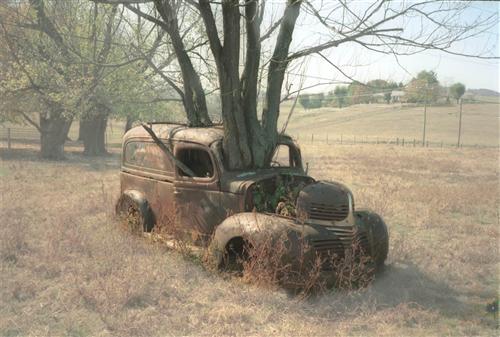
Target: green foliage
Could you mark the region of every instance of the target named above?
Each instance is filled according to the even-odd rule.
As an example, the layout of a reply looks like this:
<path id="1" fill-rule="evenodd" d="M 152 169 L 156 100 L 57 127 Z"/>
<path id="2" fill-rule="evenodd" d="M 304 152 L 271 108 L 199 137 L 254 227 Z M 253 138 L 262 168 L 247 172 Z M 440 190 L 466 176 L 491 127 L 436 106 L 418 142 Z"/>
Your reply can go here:
<path id="1" fill-rule="evenodd" d="M 300 191 L 304 186 L 304 182 L 296 183 L 293 178 L 294 177 L 283 175 L 276 178 L 274 190 L 270 191 L 266 189 L 265 182 L 256 184 L 253 189 L 253 201 L 256 212 L 270 212 L 272 213 L 277 212 L 282 215 L 293 216 L 295 215 L 295 204 Z"/>
<path id="2" fill-rule="evenodd" d="M 303 107 L 304 109 L 308 109 L 309 107 L 310 98 L 309 94 L 303 94 L 299 96 L 299 102 Z"/>
<path id="3" fill-rule="evenodd" d="M 16 23 L 5 27 L 4 31 L 0 31 L 0 42 L 4 47 L 0 52 L 0 112 L 3 120 L 18 122 L 23 120 L 22 114 L 48 116 L 57 112 L 61 117 L 71 120 L 84 117 L 88 118 L 90 114 L 99 113 L 95 106 L 105 106 L 107 111 L 116 118 L 131 116 L 135 119 L 167 119 L 166 111 L 177 111 L 176 102 L 170 102 L 168 98 L 176 98 L 170 92 L 166 84 L 148 72 L 144 61 L 135 55 L 131 49 L 130 36 L 134 36 L 145 52 L 152 46 L 154 37 L 149 26 L 144 26 L 133 33 L 131 26 L 125 28 L 124 19 L 118 17 L 120 11 L 114 12 L 112 6 L 99 4 L 95 13 L 94 3 L 82 0 L 66 1 L 47 0 L 43 2 L 45 14 L 57 29 L 57 33 L 62 39 L 61 44 L 52 36 L 37 29 L 22 28 L 20 27 L 37 24 L 37 15 L 34 7 L 24 6 L 1 7 L 0 20 Z M 108 24 L 112 24 L 112 34 L 110 38 L 110 46 L 106 46 L 106 29 Z"/>
<path id="4" fill-rule="evenodd" d="M 439 96 L 440 87 L 437 78 L 437 74 L 432 71 L 422 71 L 416 76 L 418 77 L 412 79 L 406 87 L 406 95 L 408 102 L 417 103 L 421 103 L 425 102 L 430 103 L 436 102 Z"/>
<path id="5" fill-rule="evenodd" d="M 451 96 L 456 99 L 456 100 L 458 104 L 459 100 L 464 94 L 466 90 L 466 88 L 464 84 L 458 82 L 454 84 L 449 88 Z"/>
<path id="6" fill-rule="evenodd" d="M 335 98 L 339 108 L 342 108 L 345 104 L 346 97 L 348 93 L 348 87 L 344 86 L 337 86 L 334 91 Z"/>
<path id="7" fill-rule="evenodd" d="M 324 93 L 319 93 L 315 94 L 303 94 L 299 96 L 299 103 L 306 109 L 316 109 L 322 107 L 325 99 L 325 97 Z"/>
<path id="8" fill-rule="evenodd" d="M 366 85 L 359 83 L 351 83 L 348 87 L 348 93 L 350 97 L 350 103 L 352 104 L 356 104 L 369 103 L 371 99 L 372 94 L 370 90 Z"/>

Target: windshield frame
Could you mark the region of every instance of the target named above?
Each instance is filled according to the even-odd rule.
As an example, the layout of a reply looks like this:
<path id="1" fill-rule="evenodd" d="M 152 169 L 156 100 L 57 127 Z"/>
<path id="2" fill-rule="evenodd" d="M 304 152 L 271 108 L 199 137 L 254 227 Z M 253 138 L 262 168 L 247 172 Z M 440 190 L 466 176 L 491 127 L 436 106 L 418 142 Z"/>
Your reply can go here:
<path id="1" fill-rule="evenodd" d="M 274 158 L 274 153 L 279 146 L 280 145 L 288 145 L 290 152 L 290 159 L 295 162 L 297 166 L 289 166 L 285 167 L 275 166 L 271 166 L 271 160 L 265 167 L 258 169 L 240 169 L 232 170 L 228 168 L 226 162 L 223 150 L 222 139 L 214 142 L 208 147 L 213 151 L 215 159 L 217 160 L 220 168 L 227 172 L 236 173 L 241 173 L 250 171 L 263 170 L 271 170 L 288 171 L 295 172 L 303 174 L 304 172 L 302 157 L 300 148 L 297 143 L 293 141 L 292 137 L 282 135 L 279 139 L 273 151 L 273 156 Z"/>

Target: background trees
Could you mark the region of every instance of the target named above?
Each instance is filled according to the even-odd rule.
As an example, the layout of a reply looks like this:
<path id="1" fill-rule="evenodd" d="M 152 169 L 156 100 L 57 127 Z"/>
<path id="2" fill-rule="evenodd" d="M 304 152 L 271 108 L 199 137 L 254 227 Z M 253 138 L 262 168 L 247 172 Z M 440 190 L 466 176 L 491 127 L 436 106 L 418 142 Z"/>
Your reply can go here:
<path id="1" fill-rule="evenodd" d="M 70 126 L 75 119 L 80 119 L 80 137 L 84 145 L 84 153 L 88 155 L 100 155 L 105 153 L 104 137 L 109 115 L 119 115 L 128 110 L 140 110 L 141 102 L 153 113 L 162 102 L 158 97 L 159 92 L 164 90 L 165 84 L 146 77 L 140 62 L 142 58 L 130 52 L 128 34 L 124 26 L 124 10 L 115 5 L 100 5 L 84 0 L 66 1 L 30 0 L 30 2 L 14 2 L 1 5 L 0 38 L 3 46 L 0 82 L 1 111 L 4 119 L 28 122 L 40 132 L 42 157 L 52 159 L 64 158 L 64 147 Z M 143 53 L 149 50 L 144 43 Z"/>
<path id="2" fill-rule="evenodd" d="M 408 102 L 419 103 L 425 102 L 430 103 L 436 102 L 439 95 L 439 82 L 437 78 L 437 74 L 432 71 L 426 71 L 424 70 L 419 73 L 416 78 L 413 78 L 407 85 L 405 90 Z"/>
<path id="3" fill-rule="evenodd" d="M 464 95 L 466 88 L 464 84 L 458 82 L 454 84 L 449 88 L 451 96 L 456 99 L 457 103 L 458 104 L 461 97 Z"/>
<path id="4" fill-rule="evenodd" d="M 338 107 L 341 108 L 344 106 L 346 97 L 348 93 L 348 88 L 345 86 L 337 86 L 334 91 L 333 93 L 334 93 Z"/>
<path id="5" fill-rule="evenodd" d="M 100 124 L 112 112 L 117 100 L 108 98 L 113 92 L 100 96 L 98 88 L 107 88 L 111 75 L 140 55 L 146 67 L 145 76 L 151 82 L 161 79 L 175 93 L 175 97 L 163 96 L 163 100 L 174 98 L 182 102 L 188 124 L 192 126 L 210 125 L 214 116 L 209 115 L 206 97 L 213 89 L 219 94 L 220 112 L 225 134 L 223 148 L 230 169 L 267 167 L 280 134 L 277 125 L 283 93 L 287 89 L 284 80 L 298 60 L 311 55 L 318 55 L 327 50 L 355 44 L 373 52 L 397 56 L 414 54 L 424 50 L 435 50 L 468 56 L 491 57 L 458 53 L 452 49 L 454 44 L 481 33 L 496 22 L 497 14 L 479 14 L 472 20 L 464 19 L 469 3 L 430 1 L 406 2 L 376 1 L 372 3 L 293 0 L 282 1 L 276 6 L 265 0 L 240 1 L 236 0 L 211 1 L 207 0 L 118 0 L 68 1 L 30 0 L 30 2 L 13 2 L 6 7 L 16 8 L 16 22 L 8 23 L 22 28 L 25 42 L 18 44 L 5 24 L 2 29 L 13 58 L 11 73 L 18 67 L 28 85 L 8 89 L 19 94 L 23 89 L 30 90 L 44 105 L 43 117 L 51 122 L 40 122 L 41 134 L 57 139 L 48 142 L 51 153 L 60 153 L 68 126 L 77 115 L 82 117 L 84 124 L 93 120 Z M 119 28 L 134 17 L 142 20 L 159 39 L 145 39 L 164 46 L 161 52 L 150 53 L 140 43 L 130 43 L 130 36 L 123 35 L 132 28 Z M 301 42 L 293 41 L 294 31 L 301 28 L 302 19 L 325 28 L 326 34 Z M 354 81 L 348 90 L 354 103 L 369 102 L 371 94 L 369 88 Z M 31 69 L 41 66 L 30 63 L 30 51 L 46 64 L 32 77 Z M 54 51 L 54 57 L 43 57 L 39 50 Z M 49 86 L 41 82 L 46 78 L 59 79 Z M 330 62 L 338 73 L 346 75 L 341 68 Z M 425 79 L 416 78 L 428 85 L 435 85 Z M 422 84 L 414 83 L 415 93 Z M 58 85 L 60 89 L 52 93 L 52 88 Z M 43 36 L 39 42 L 35 36 Z M 55 67 L 63 70 L 59 74 Z"/>

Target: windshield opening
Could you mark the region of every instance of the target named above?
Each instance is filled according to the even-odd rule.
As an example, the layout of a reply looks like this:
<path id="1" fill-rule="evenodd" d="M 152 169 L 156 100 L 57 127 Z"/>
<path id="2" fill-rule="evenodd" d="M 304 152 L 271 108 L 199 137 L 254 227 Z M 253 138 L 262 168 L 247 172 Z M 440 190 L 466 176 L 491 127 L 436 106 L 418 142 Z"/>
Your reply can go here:
<path id="1" fill-rule="evenodd" d="M 274 151 L 270 161 L 264 168 L 302 168 L 302 163 L 301 159 L 300 150 L 296 147 L 290 144 L 282 143 L 278 143 Z M 213 144 L 216 153 L 224 167 L 228 171 L 244 171 L 242 170 L 230 170 L 227 163 L 226 156 L 223 150 L 222 141 Z"/>

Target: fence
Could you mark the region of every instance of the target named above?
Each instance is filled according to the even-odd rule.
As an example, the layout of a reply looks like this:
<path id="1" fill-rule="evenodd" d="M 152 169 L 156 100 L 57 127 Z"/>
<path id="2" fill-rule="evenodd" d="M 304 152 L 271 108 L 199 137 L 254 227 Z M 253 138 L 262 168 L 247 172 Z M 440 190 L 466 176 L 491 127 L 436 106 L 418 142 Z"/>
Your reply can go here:
<path id="1" fill-rule="evenodd" d="M 0 142 L 6 142 L 7 148 L 11 149 L 14 144 L 40 144 L 40 133 L 35 128 L 29 127 L 0 127 Z M 106 146 L 114 147 L 122 145 L 121 144 L 122 133 L 120 135 L 121 129 L 115 129 L 109 128 L 106 132 Z M 66 143 L 69 145 L 78 145 L 81 143 L 77 141 L 78 135 L 76 130 L 71 130 L 69 134 L 70 140 Z"/>
<path id="2" fill-rule="evenodd" d="M 408 147 L 449 147 L 449 148 L 453 147 L 481 148 L 494 148 L 499 147 L 494 145 L 474 144 L 466 144 L 460 143 L 459 147 L 456 142 L 454 143 L 449 143 L 442 141 L 427 141 L 423 142 L 414 138 L 397 137 L 391 138 L 345 135 L 341 135 L 331 136 L 327 134 L 320 136 L 313 134 L 308 135 L 306 134 L 298 134 L 293 137 L 300 143 L 303 144 L 308 144 L 345 145 L 369 144 L 374 145 L 386 145 Z"/>
<path id="3" fill-rule="evenodd" d="M 297 134 L 292 136 L 300 143 L 305 145 L 314 144 L 339 145 L 355 145 L 359 144 L 386 145 L 408 147 L 449 147 L 457 147 L 457 143 L 447 143 L 443 141 L 426 141 L 423 145 L 421 140 L 414 138 L 397 137 L 393 138 L 369 137 L 366 136 L 362 137 L 353 135 L 337 135 L 333 136 L 328 134 L 320 136 L 313 134 Z M 5 142 L 9 150 L 14 143 L 25 144 L 39 144 L 40 140 L 40 134 L 36 129 L 28 127 L 0 127 L 0 141 Z M 106 145 L 110 147 L 117 147 L 121 145 L 122 128 L 108 128 L 106 135 Z M 68 141 L 68 145 L 77 145 L 81 143 L 74 140 L 77 138 L 76 132 L 70 132 L 70 137 L 74 141 Z M 461 142 L 460 147 L 497 147 L 491 145 L 469 144 L 462 144 Z"/>

